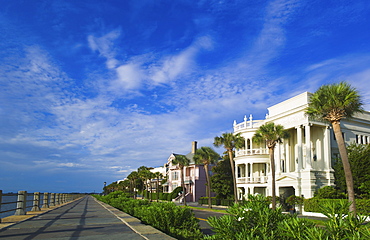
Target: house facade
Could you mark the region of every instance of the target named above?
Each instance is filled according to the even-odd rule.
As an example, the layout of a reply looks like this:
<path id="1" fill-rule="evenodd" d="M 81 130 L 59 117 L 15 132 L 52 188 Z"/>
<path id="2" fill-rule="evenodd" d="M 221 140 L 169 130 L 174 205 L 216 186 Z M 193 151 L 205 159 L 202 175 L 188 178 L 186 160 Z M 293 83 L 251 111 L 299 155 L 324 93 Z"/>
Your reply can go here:
<path id="1" fill-rule="evenodd" d="M 190 161 L 189 166 L 185 166 L 183 170 L 185 172 L 183 173 L 186 192 L 186 202 L 194 202 L 198 201 L 200 197 L 206 197 L 206 177 L 203 164 L 195 164 L 193 157 L 197 149 L 197 143 L 195 140 L 192 144 L 192 151 L 185 155 Z M 164 188 L 164 192 L 170 193 L 177 187 L 181 186 L 181 171 L 178 166 L 173 164 L 172 162 L 175 158 L 177 154 L 173 153 L 169 157 L 165 166 L 166 170 L 167 182 L 163 184 Z"/>
<path id="2" fill-rule="evenodd" d="M 262 125 L 268 122 L 272 122 L 283 125 L 286 130 L 290 132 L 290 137 L 275 147 L 276 190 L 277 195 L 283 198 L 293 195 L 302 196 L 306 198 L 311 198 L 316 190 L 322 187 L 334 185 L 334 179 L 333 160 L 339 157 L 339 152 L 331 126 L 327 123 L 311 119 L 304 113 L 308 105 L 310 93 L 305 92 L 301 94 L 268 108 L 268 113 L 265 120 L 254 120 L 251 114 L 248 119 L 245 115 L 243 122 L 239 123 L 234 122 L 233 128 L 235 133 L 240 133 L 245 139 L 245 148 L 235 150 L 235 158 L 236 176 L 238 195 L 240 199 L 250 194 L 258 193 L 267 196 L 271 196 L 271 179 L 269 154 L 268 150 L 264 144 L 257 144 L 251 141 L 257 129 Z M 341 125 L 342 131 L 346 144 L 354 142 L 365 144 L 370 143 L 370 113 L 366 112 L 361 114 L 357 114 L 354 118 L 342 120 Z"/>

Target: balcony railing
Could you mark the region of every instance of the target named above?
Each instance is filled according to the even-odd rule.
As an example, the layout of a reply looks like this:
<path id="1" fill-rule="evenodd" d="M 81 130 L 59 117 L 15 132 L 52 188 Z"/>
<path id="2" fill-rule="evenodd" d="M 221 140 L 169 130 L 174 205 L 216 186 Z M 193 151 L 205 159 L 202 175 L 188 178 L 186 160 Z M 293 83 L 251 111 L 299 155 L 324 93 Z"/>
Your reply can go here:
<path id="1" fill-rule="evenodd" d="M 244 129 L 253 128 L 257 128 L 263 124 L 264 122 L 264 120 L 252 120 L 254 121 L 247 120 L 249 121 L 245 121 L 238 124 L 234 123 L 234 132 L 239 131 Z"/>
<path id="2" fill-rule="evenodd" d="M 241 156 L 258 155 L 262 155 L 269 154 L 269 153 L 268 149 L 264 148 L 260 148 L 258 149 L 252 149 L 240 150 L 236 150 L 235 155 L 236 157 Z"/>
<path id="3" fill-rule="evenodd" d="M 267 183 L 268 179 L 268 176 L 262 176 L 258 177 L 244 177 L 238 178 L 236 179 L 237 183 L 241 184 L 246 183 L 254 184 L 257 183 Z"/>

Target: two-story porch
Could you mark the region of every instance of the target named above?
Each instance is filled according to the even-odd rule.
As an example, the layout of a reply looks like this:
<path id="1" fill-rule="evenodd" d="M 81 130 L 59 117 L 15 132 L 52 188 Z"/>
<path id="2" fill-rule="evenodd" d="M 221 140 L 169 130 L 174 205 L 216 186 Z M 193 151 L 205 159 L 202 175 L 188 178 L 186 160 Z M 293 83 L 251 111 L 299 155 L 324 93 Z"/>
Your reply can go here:
<path id="1" fill-rule="evenodd" d="M 254 149 L 240 150 L 236 151 L 236 156 L 235 160 L 236 164 L 236 180 L 238 188 L 238 195 L 240 200 L 247 194 L 253 194 L 258 193 L 264 195 L 268 195 L 267 191 L 267 187 L 268 179 L 270 178 L 269 173 L 270 166 L 269 161 L 268 149 L 262 148 Z"/>

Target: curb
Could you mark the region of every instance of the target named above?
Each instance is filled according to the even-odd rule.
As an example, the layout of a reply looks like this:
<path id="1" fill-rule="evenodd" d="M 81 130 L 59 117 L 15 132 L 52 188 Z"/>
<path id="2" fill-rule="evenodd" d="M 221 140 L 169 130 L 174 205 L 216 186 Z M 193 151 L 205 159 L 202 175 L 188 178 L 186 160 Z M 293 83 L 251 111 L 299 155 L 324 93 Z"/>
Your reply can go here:
<path id="1" fill-rule="evenodd" d="M 120 220 L 133 230 L 135 232 L 143 237 L 144 239 L 149 240 L 176 240 L 176 238 L 174 238 L 149 225 L 147 225 L 143 223 L 138 219 L 113 207 L 94 198 L 97 203 L 98 203 L 114 215 Z"/>

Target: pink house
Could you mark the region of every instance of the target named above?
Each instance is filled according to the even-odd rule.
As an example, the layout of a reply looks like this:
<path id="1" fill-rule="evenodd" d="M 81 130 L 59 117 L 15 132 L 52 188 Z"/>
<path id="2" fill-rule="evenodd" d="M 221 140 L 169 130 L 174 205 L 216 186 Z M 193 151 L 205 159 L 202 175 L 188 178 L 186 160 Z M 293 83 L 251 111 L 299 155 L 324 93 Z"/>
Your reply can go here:
<path id="1" fill-rule="evenodd" d="M 195 140 L 192 144 L 192 148 L 191 152 L 185 155 L 190 161 L 190 165 L 184 168 L 185 185 L 186 193 L 186 202 L 194 202 L 198 201 L 200 197 L 206 197 L 206 177 L 203 164 L 195 164 L 193 157 L 197 149 L 197 143 Z M 162 186 L 165 186 L 164 192 L 172 192 L 176 187 L 181 186 L 181 175 L 180 170 L 177 165 L 173 165 L 172 160 L 179 154 L 172 153 L 169 157 L 165 166 L 166 170 L 167 182 Z M 210 196 L 215 196 L 212 192 Z"/>

